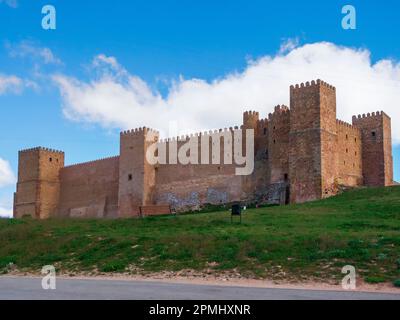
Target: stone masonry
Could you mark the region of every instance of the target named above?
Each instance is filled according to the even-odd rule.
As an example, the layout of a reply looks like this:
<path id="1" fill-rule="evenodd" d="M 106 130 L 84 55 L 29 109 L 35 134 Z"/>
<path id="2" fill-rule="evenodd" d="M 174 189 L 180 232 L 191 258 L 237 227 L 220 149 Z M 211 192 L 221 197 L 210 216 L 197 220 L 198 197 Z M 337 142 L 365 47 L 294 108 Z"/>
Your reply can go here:
<path id="1" fill-rule="evenodd" d="M 145 156 L 151 144 L 156 143 L 160 147 L 182 146 L 190 140 L 207 135 L 210 149 L 217 143 L 221 144 L 221 159 L 227 144 L 221 134 L 239 129 L 238 127 L 191 135 L 184 137 L 160 140 L 158 132 L 144 127 L 120 133 L 120 156 L 69 166 L 64 166 L 64 152 L 39 147 L 19 152 L 19 161 L 17 190 L 14 196 L 14 218 L 20 218 L 27 215 L 40 219 L 56 217 L 115 218 L 162 214 L 169 208 L 179 211 L 196 210 L 207 204 L 221 205 L 239 201 L 246 203 L 271 203 L 278 204 L 299 203 L 320 199 L 334 195 L 343 187 L 376 186 L 388 186 L 393 184 L 393 169 L 391 131 L 391 119 L 383 111 L 354 116 L 351 125 L 336 119 L 336 88 L 322 81 L 318 80 L 290 87 L 290 107 L 278 106 L 265 119 L 260 119 L 257 111 L 244 112 L 241 129 L 254 129 L 254 170 L 250 175 L 244 176 L 235 175 L 235 165 L 230 163 L 210 164 L 182 164 L 168 157 L 168 164 L 150 164 Z M 190 158 L 199 159 L 204 144 L 199 144 L 198 153 L 191 154 Z"/>

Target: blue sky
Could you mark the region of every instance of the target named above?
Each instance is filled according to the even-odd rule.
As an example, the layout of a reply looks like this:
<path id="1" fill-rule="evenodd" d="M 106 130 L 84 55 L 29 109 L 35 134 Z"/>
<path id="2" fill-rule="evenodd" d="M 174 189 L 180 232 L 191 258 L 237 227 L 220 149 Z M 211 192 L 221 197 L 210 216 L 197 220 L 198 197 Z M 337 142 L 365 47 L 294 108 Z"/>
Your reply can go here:
<path id="1" fill-rule="evenodd" d="M 216 128 L 238 123 L 243 110 L 250 106 L 266 115 L 278 103 L 288 103 L 288 84 L 321 78 L 338 87 L 338 115 L 349 122 L 352 114 L 384 110 L 391 116 L 393 128 L 399 120 L 397 91 L 400 95 L 400 48 L 398 38 L 400 5 L 398 1 L 303 1 L 135 1 L 78 1 L 2 0 L 0 4 L 0 159 L 9 164 L 11 170 L 17 174 L 17 150 L 40 145 L 65 150 L 67 164 L 118 154 L 119 130 L 141 125 L 149 125 L 166 130 L 165 122 L 178 118 L 178 127 L 184 131 Z M 57 11 L 57 30 L 44 30 L 41 26 L 41 8 L 48 3 L 54 5 Z M 341 8 L 346 4 L 351 4 L 357 9 L 357 30 L 344 30 L 341 26 Z M 11 195 L 15 188 L 8 177 L 9 184 L 0 182 L 0 213 L 11 209 Z M 396 129 L 393 134 L 395 179 L 400 180 L 400 132 Z M 209 111 L 216 111 L 215 119 L 210 117 Z M 370 96 L 362 98 L 367 91 Z"/>

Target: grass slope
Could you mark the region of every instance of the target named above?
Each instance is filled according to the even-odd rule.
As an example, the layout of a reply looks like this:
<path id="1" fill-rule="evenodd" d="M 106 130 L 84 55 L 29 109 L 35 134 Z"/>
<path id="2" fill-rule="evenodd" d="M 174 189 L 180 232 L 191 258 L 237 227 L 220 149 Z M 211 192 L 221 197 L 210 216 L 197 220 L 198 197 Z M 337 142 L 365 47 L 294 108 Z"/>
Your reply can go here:
<path id="1" fill-rule="evenodd" d="M 233 270 L 245 276 L 262 278 L 299 280 L 312 278 L 327 281 L 342 278 L 341 270 L 344 265 L 354 265 L 359 276 L 370 282 L 394 281 L 400 277 L 400 187 L 353 190 L 326 200 L 299 205 L 253 209 L 245 211 L 242 224 L 236 223 L 231 224 L 229 212 L 202 213 L 141 219 L 111 220 L 12 220 L 0 219 L 0 271 L 6 274 L 10 261 L 20 270 L 39 271 L 43 265 L 53 264 L 65 272 L 98 270 L 102 272 L 122 272 L 128 269 L 144 272 L 175 271 L 186 269 L 219 271 Z"/>

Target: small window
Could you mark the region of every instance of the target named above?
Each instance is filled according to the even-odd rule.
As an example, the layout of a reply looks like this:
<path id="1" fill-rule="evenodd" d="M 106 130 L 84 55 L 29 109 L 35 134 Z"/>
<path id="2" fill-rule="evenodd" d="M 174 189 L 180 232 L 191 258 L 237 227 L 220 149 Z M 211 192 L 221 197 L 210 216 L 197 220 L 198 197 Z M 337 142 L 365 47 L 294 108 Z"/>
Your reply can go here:
<path id="1" fill-rule="evenodd" d="M 357 142 L 357 138 L 355 138 L 354 141 Z"/>
<path id="2" fill-rule="evenodd" d="M 276 127 L 276 126 L 274 126 L 273 128 L 275 131 Z"/>
<path id="3" fill-rule="evenodd" d="M 357 151 L 355 151 L 355 156 L 357 156 Z"/>
<path id="4" fill-rule="evenodd" d="M 131 181 L 133 177 L 132 178 L 132 174 L 129 174 L 128 177 L 128 181 Z"/>
<path id="5" fill-rule="evenodd" d="M 52 158 L 50 156 L 49 161 L 50 162 L 52 162 Z"/>
<path id="6" fill-rule="evenodd" d="M 346 140 L 348 140 L 348 135 L 346 133 Z"/>
<path id="7" fill-rule="evenodd" d="M 264 128 L 264 135 L 268 134 L 267 133 L 267 128 Z"/>
<path id="8" fill-rule="evenodd" d="M 376 137 L 376 132 L 374 131 L 371 132 L 372 137 Z"/>
<path id="9" fill-rule="evenodd" d="M 284 180 L 287 181 L 288 181 L 288 175 L 286 172 L 284 175 Z"/>
<path id="10" fill-rule="evenodd" d="M 348 153 L 348 149 L 346 147 L 346 153 Z"/>
<path id="11" fill-rule="evenodd" d="M 276 144 L 276 140 L 274 138 L 273 143 Z"/>

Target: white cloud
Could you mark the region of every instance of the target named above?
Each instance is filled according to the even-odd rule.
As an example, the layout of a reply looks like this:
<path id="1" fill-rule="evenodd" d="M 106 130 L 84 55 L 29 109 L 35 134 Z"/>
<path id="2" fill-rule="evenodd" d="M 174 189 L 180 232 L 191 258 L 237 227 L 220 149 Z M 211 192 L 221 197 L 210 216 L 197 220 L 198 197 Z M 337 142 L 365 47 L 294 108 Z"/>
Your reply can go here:
<path id="1" fill-rule="evenodd" d="M 107 56 L 103 54 L 98 54 L 93 60 L 92 65 L 95 67 L 99 67 L 103 65 L 103 64 L 111 66 L 113 69 L 118 71 L 123 70 L 123 69 L 119 63 L 118 63 L 116 58 L 114 57 L 107 57 Z"/>
<path id="2" fill-rule="evenodd" d="M 4 3 L 10 7 L 13 8 L 17 8 L 18 6 L 18 1 L 16 0 L 0 0 L 0 4 L 3 3 Z"/>
<path id="3" fill-rule="evenodd" d="M 21 79 L 20 77 L 13 75 L 8 75 L 0 74 L 0 95 L 11 93 L 12 94 L 19 94 L 26 88 L 32 89 L 34 90 L 38 90 L 39 86 L 38 85 L 35 81 L 28 79 Z"/>
<path id="4" fill-rule="evenodd" d="M 4 160 L 0 158 L 0 188 L 3 187 L 10 185 L 16 182 L 16 178 L 14 174 L 8 161 Z"/>
<path id="5" fill-rule="evenodd" d="M 291 51 L 298 47 L 300 43 L 299 38 L 289 38 L 282 42 L 279 52 L 281 55 L 286 54 Z"/>
<path id="6" fill-rule="evenodd" d="M 51 49 L 45 47 L 41 47 L 33 42 L 31 41 L 25 40 L 16 44 L 6 43 L 6 47 L 8 50 L 10 56 L 15 58 L 16 57 L 26 57 L 38 59 L 45 64 L 52 64 L 61 65 L 62 61 L 54 55 Z"/>
<path id="7" fill-rule="evenodd" d="M 16 76 L 12 75 L 4 75 L 0 74 L 0 95 L 3 94 L 10 92 L 15 93 L 19 93 L 22 89 L 24 85 L 24 83 L 22 79 Z"/>
<path id="8" fill-rule="evenodd" d="M 283 44 L 276 56 L 266 56 L 254 61 L 249 61 L 247 67 L 241 72 L 235 72 L 211 81 L 181 78 L 172 82 L 167 95 L 163 97 L 160 92 L 152 90 L 149 85 L 138 77 L 129 73 L 119 65 L 115 58 L 99 54 L 92 63 L 98 72 L 90 81 L 83 81 L 60 74 L 53 77 L 62 95 L 64 114 L 70 119 L 100 124 L 106 127 L 118 127 L 123 129 L 148 126 L 167 131 L 169 121 L 178 121 L 179 129 L 183 131 L 196 131 L 200 129 L 215 128 L 241 124 L 241 112 L 247 109 L 260 110 L 260 115 L 264 117 L 278 104 L 289 104 L 289 85 L 319 78 L 337 87 L 338 100 L 338 117 L 351 122 L 351 115 L 383 110 L 395 121 L 400 119 L 400 109 L 397 104 L 400 99 L 400 63 L 385 59 L 372 64 L 369 50 L 344 47 L 324 42 L 304 45 L 299 47 L 295 39 Z M 400 126 L 392 125 L 394 142 L 400 143 Z"/>

